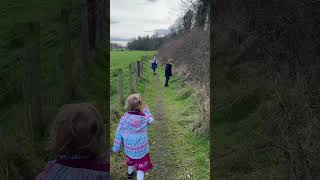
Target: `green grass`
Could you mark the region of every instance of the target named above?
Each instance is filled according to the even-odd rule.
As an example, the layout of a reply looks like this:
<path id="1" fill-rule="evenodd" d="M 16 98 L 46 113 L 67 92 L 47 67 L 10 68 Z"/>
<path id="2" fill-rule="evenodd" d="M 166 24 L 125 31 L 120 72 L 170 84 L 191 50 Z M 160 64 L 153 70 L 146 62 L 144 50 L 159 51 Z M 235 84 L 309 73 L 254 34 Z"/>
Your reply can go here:
<path id="1" fill-rule="evenodd" d="M 2 27 L 0 29 L 0 79 L 1 82 L 0 91 L 1 110 L 2 114 L 10 110 L 10 108 L 17 104 L 23 104 L 23 84 L 25 81 L 25 74 L 24 59 L 25 53 L 24 38 L 27 27 L 27 22 L 36 21 L 40 22 L 40 51 L 41 73 L 41 96 L 46 99 L 49 98 L 61 99 L 63 95 L 63 60 L 63 47 L 61 35 L 61 9 L 66 8 L 71 9 L 71 21 L 73 22 L 80 17 L 80 6 L 79 1 L 73 0 L 47 0 L 43 1 L 37 0 L 26 1 L 18 0 L 3 0 L 0 4 L 2 8 L 0 11 L 0 23 Z M 24 105 L 19 105 L 14 111 L 10 111 L 4 118 L 0 119 L 0 127 L 20 127 L 19 123 L 23 117 Z M 72 23 L 72 47 L 78 47 L 79 33 L 76 27 L 80 23 Z M 51 104 L 43 104 L 44 109 L 52 109 L 56 105 Z M 46 113 L 45 117 L 49 116 Z M 9 94 L 5 92 L 10 91 Z M 78 59 L 79 57 L 74 57 Z"/>
<path id="2" fill-rule="evenodd" d="M 170 179 L 199 179 L 209 179 L 209 137 L 196 136 L 192 131 L 193 123 L 198 119 L 197 108 L 195 105 L 195 97 L 191 86 L 184 83 L 180 78 L 174 77 L 170 82 L 170 88 L 163 88 L 164 78 L 163 66 L 159 65 L 157 75 L 160 79 L 160 85 L 156 77 L 152 73 L 148 62 L 146 68 L 143 74 L 143 80 L 138 83 L 138 93 L 142 94 L 144 101 L 150 108 L 154 115 L 157 110 L 157 105 L 160 96 L 166 119 L 165 124 L 156 121 L 149 129 L 149 133 L 150 153 L 153 160 L 156 165 L 154 169 L 146 175 L 146 179 L 157 179 L 161 173 L 162 168 L 157 167 L 157 164 L 165 164 L 166 173 Z M 124 157 L 122 152 L 120 160 L 116 161 L 113 153 L 111 155 L 111 179 L 115 178 L 119 179 L 125 177 L 126 167 L 123 163 Z M 136 52 L 123 52 L 119 51 L 112 55 L 118 55 L 116 64 L 112 58 L 111 63 L 111 71 L 121 67 L 126 68 L 129 62 L 124 62 L 120 56 L 130 56 L 131 53 L 135 55 Z M 118 119 L 112 119 L 110 133 L 111 148 Z M 167 148 L 163 151 L 164 155 L 163 157 L 158 156 L 160 145 L 165 145 Z M 117 103 L 114 97 L 111 101 L 111 108 L 115 107 Z M 131 58 L 134 63 L 136 58 Z M 116 77 L 111 75 L 111 80 Z M 123 110 L 118 111 L 123 112 Z"/>
<path id="3" fill-rule="evenodd" d="M 146 55 L 150 57 L 154 55 L 157 52 L 155 51 L 111 51 L 111 56 L 110 61 L 111 59 L 111 64 L 110 68 L 111 72 L 115 70 L 116 69 L 123 68 L 127 68 L 128 65 L 132 63 L 134 63 L 139 60 L 141 60 L 141 57 Z"/>
<path id="4" fill-rule="evenodd" d="M 33 179 L 44 167 L 48 160 L 52 160 L 54 157 L 51 152 L 46 150 L 49 131 L 48 130 L 54 117 L 58 110 L 64 102 L 63 97 L 63 87 L 64 83 L 63 70 L 63 40 L 61 37 L 61 10 L 65 8 L 70 10 L 70 14 L 72 41 L 72 48 L 74 48 L 75 59 L 79 61 L 79 47 L 80 1 L 76 0 L 32 0 L 28 1 L 20 0 L 1 0 L 0 3 L 0 105 L 0 166 L 0 177 L 7 179 Z M 41 84 L 40 91 L 42 99 L 42 116 L 44 136 L 41 139 L 31 140 L 29 132 L 26 132 L 25 111 L 25 107 L 23 95 L 23 85 L 25 81 L 25 68 L 24 64 L 25 50 L 25 41 L 26 31 L 30 22 L 40 22 L 40 46 Z M 88 79 L 76 83 L 81 84 L 80 92 L 72 102 L 89 102 L 100 108 L 106 109 L 105 105 L 107 101 L 105 98 L 107 93 L 105 89 L 106 85 L 107 71 L 104 65 L 106 60 L 104 56 L 108 42 L 103 42 L 94 54 L 91 60 L 93 61 L 87 68 Z"/>
<path id="5" fill-rule="evenodd" d="M 60 19 L 61 9 L 67 7 L 71 9 L 74 8 L 71 13 L 72 21 L 81 16 L 76 9 L 80 9 L 79 1 L 71 0 L 47 0 L 43 1 L 37 0 L 26 1 L 20 0 L 2 0 L 0 3 L 0 20 L 1 24 L 0 33 L 0 77 L 1 84 L 0 89 L 1 113 L 8 112 L 11 108 L 17 104 L 23 104 L 23 84 L 25 80 L 24 55 L 25 56 L 24 38 L 27 27 L 27 22 L 40 21 L 40 51 L 41 73 L 41 97 L 54 97 L 59 100 L 63 94 L 63 57 L 61 35 L 60 37 L 61 28 Z M 17 108 L 9 112 L 4 118 L 0 119 L 0 127 L 20 127 L 20 122 L 23 117 L 24 105 L 18 105 Z M 80 44 L 75 42 L 78 38 L 76 33 L 74 33 L 73 44 Z"/>
<path id="6" fill-rule="evenodd" d="M 64 81 L 63 72 L 63 40 L 61 37 L 61 10 L 66 7 L 71 9 L 72 35 L 72 46 L 74 49 L 75 59 L 79 60 L 79 22 L 75 20 L 80 19 L 80 1 L 72 0 L 33 0 L 29 1 L 17 0 L 1 0 L 0 5 L 0 63 L 0 115 L 0 139 L 2 142 L 0 150 L 0 161 L 1 167 L 0 176 L 6 179 L 31 179 L 43 169 L 47 161 L 54 158 L 52 154 L 46 150 L 48 134 L 48 129 L 56 113 L 63 103 L 63 85 Z M 23 94 L 23 84 L 25 81 L 25 68 L 23 63 L 25 54 L 24 38 L 28 22 L 40 22 L 40 46 L 41 80 L 42 116 L 44 136 L 35 142 L 31 143 L 30 134 L 25 131 L 25 110 Z M 87 67 L 89 78 L 85 81 L 76 83 L 81 83 L 80 92 L 77 98 L 72 102 L 88 102 L 93 104 L 99 108 L 105 108 L 106 101 L 106 79 L 108 73 L 104 65 L 106 60 L 103 55 L 106 50 L 106 41 L 102 46 L 95 52 L 91 60 L 94 61 Z M 6 168 L 7 172 L 3 172 L 1 168 Z M 9 93 L 3 96 L 9 89 Z M 12 90 L 8 87 L 14 86 Z M 9 110 L 17 105 L 15 109 Z"/>
<path id="7" fill-rule="evenodd" d="M 192 88 L 189 84 L 184 88 L 180 88 L 184 81 L 179 81 L 179 77 L 173 77 L 169 87 L 165 89 L 163 101 L 165 108 L 167 116 L 168 122 L 169 134 L 175 134 L 169 142 L 169 146 L 174 146 L 169 152 L 176 155 L 169 158 L 168 162 L 173 162 L 180 165 L 174 170 L 177 176 L 176 179 L 187 179 L 189 174 L 191 179 L 198 179 L 200 180 L 209 179 L 209 136 L 196 136 L 192 131 L 193 123 L 198 119 L 198 115 L 195 98 L 192 93 Z M 165 80 L 164 76 L 160 76 L 161 78 L 161 87 Z M 159 72 L 159 74 L 164 74 L 163 72 Z"/>
<path id="8" fill-rule="evenodd" d="M 58 110 L 61 106 L 63 102 L 62 96 L 63 94 L 63 75 L 57 62 L 50 59 L 48 59 L 48 63 L 57 64 L 55 67 L 57 71 L 48 71 L 47 74 L 43 74 L 44 83 L 49 83 L 47 84 L 42 84 L 44 89 L 41 89 L 41 96 L 45 97 L 49 96 L 53 99 L 58 100 L 47 104 L 42 104 L 42 115 L 44 136 L 32 142 L 28 132 L 25 131 L 24 124 L 25 119 L 24 116 L 25 112 L 23 103 L 15 103 L 18 105 L 16 110 L 10 111 L 0 122 L 0 148 L 0 161 L 1 167 L 7 170 L 9 174 L 2 174 L 7 172 L 0 171 L 0 176 L 6 179 L 34 179 L 35 176 L 42 171 L 48 161 L 54 159 L 54 155 L 49 151 L 47 150 L 49 131 L 50 126 Z M 88 78 L 81 83 L 80 89 L 81 91 L 77 98 L 72 101 L 74 102 L 88 102 L 96 106 L 100 110 L 106 109 L 107 100 L 105 98 L 107 93 L 105 88 L 107 73 L 105 63 L 105 43 L 102 43 L 100 48 L 98 48 L 93 56 L 90 64 L 87 68 L 88 73 Z M 9 107 L 1 109 L 1 112 L 6 112 Z"/>
<path id="9" fill-rule="evenodd" d="M 152 56 L 154 55 L 156 51 L 110 51 L 110 88 L 111 102 L 115 101 L 116 97 L 117 86 L 118 80 L 118 69 L 122 69 L 123 72 L 124 92 L 125 95 L 128 95 L 129 91 L 129 77 L 128 79 L 129 71 L 129 64 L 135 64 L 137 60 L 141 61 L 142 56 L 146 56 L 151 60 Z M 144 67 L 147 68 L 149 67 Z"/>
<path id="10" fill-rule="evenodd" d="M 23 23 L 31 21 L 44 21 L 49 18 L 53 17 L 60 13 L 60 10 L 64 7 L 68 7 L 78 5 L 79 7 L 80 1 L 72 0 L 31 0 L 27 1 L 21 0 L 1 0 L 0 5 L 1 8 L 0 13 L 0 23 L 2 27 L 6 27 L 9 25 L 14 25 L 18 23 Z"/>
<path id="11" fill-rule="evenodd" d="M 286 179 L 285 174 L 285 160 L 284 155 L 260 134 L 264 135 L 264 125 L 265 123 L 261 117 L 260 107 L 262 102 L 258 92 L 260 87 L 255 86 L 247 82 L 252 86 L 247 86 L 236 81 L 228 80 L 227 73 L 228 71 L 222 66 L 215 69 L 215 92 L 214 96 L 215 104 L 213 116 L 214 121 L 212 134 L 213 142 L 211 145 L 211 150 L 213 155 L 214 167 L 214 179 L 229 179 L 234 180 L 257 179 Z"/>

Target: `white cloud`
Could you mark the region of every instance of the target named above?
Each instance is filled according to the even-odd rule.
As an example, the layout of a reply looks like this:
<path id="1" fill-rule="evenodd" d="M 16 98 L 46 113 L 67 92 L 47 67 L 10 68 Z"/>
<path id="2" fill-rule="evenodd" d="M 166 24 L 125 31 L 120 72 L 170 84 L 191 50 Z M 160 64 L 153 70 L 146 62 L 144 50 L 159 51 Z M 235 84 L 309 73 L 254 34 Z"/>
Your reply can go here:
<path id="1" fill-rule="evenodd" d="M 133 38 L 138 36 L 151 35 L 154 33 L 154 30 L 161 29 L 168 29 L 169 26 L 173 24 L 177 17 L 181 12 L 181 0 L 111 0 L 111 6 L 110 10 L 111 16 L 111 24 L 110 33 L 111 37 L 124 38 Z"/>
<path id="2" fill-rule="evenodd" d="M 159 0 L 146 0 L 150 2 L 155 2 Z"/>

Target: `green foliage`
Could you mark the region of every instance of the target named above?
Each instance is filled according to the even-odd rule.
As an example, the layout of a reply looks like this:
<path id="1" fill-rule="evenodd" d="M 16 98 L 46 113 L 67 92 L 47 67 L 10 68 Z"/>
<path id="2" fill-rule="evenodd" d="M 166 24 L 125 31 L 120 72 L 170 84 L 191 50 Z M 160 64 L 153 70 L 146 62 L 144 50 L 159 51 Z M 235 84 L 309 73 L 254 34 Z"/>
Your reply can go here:
<path id="1" fill-rule="evenodd" d="M 33 21 L 45 21 L 49 18 L 53 18 L 60 13 L 62 8 L 66 6 L 66 5 L 71 8 L 75 6 L 77 7 L 80 5 L 80 1 L 76 0 L 31 0 L 27 1 L 19 0 L 1 0 L 0 5 L 1 9 L 0 24 L 1 26 L 5 27 L 17 24 L 22 23 Z"/>
<path id="2" fill-rule="evenodd" d="M 152 159 L 156 164 L 155 168 L 145 176 L 152 179 L 161 175 L 168 175 L 165 177 L 174 177 L 177 179 L 185 179 L 189 177 L 192 179 L 209 179 L 209 136 L 196 136 L 192 131 L 193 124 L 199 116 L 195 106 L 195 96 L 192 90 L 192 87 L 184 84 L 184 81 L 175 77 L 171 79 L 169 88 L 161 89 L 163 85 L 164 79 L 162 75 L 164 70 L 160 65 L 157 71 L 157 75 L 153 75 L 148 62 L 138 84 L 138 91 L 142 96 L 145 102 L 150 108 L 156 120 L 154 124 L 150 126 L 149 133 L 149 140 L 151 148 L 150 152 Z M 111 61 L 111 72 L 116 72 L 116 69 L 121 68 L 126 69 L 129 62 L 119 57 L 127 56 L 135 63 L 134 57 L 137 52 L 115 52 L 111 51 L 111 57 L 115 57 Z M 113 153 L 111 156 L 111 178 L 125 178 L 126 166 L 121 163 L 124 159 L 124 155 L 122 152 L 120 158 L 117 162 Z M 110 128 L 110 142 L 112 147 L 116 128 L 119 118 L 112 118 Z M 162 121 L 167 121 L 160 125 L 158 114 L 160 100 L 164 109 Z M 117 103 L 115 97 L 111 101 L 111 108 L 117 110 L 122 115 L 123 109 L 116 109 Z M 116 80 L 117 76 L 111 76 L 111 81 L 115 82 L 110 84 L 116 86 Z M 154 52 L 145 52 L 141 51 L 138 53 L 149 53 L 151 59 Z M 124 90 L 128 93 L 128 88 Z M 156 80 L 158 76 L 160 81 Z M 185 88 L 176 88 L 182 86 Z M 193 156 L 189 156 L 191 152 Z M 124 73 L 125 77 L 128 74 Z M 162 163 L 166 166 L 160 165 Z"/>
<path id="3" fill-rule="evenodd" d="M 2 0 L 0 4 L 3 8 L 0 13 L 0 22 L 1 26 L 0 35 L 0 103 L 0 110 L 1 114 L 0 125 L 0 177 L 6 179 L 33 179 L 38 173 L 42 171 L 48 161 L 54 158 L 53 154 L 47 150 L 47 144 L 50 126 L 54 117 L 61 105 L 65 103 L 63 96 L 64 85 L 63 41 L 61 37 L 61 28 L 60 19 L 61 9 L 66 7 L 71 9 L 71 13 L 72 49 L 74 50 L 75 62 L 79 62 L 79 29 L 79 5 L 80 1 L 71 0 L 43 1 L 36 0 L 26 1 L 16 1 Z M 25 68 L 24 64 L 25 48 L 24 35 L 25 37 L 26 23 L 33 21 L 40 22 L 40 42 L 41 88 L 40 86 L 42 108 L 43 136 L 34 140 L 31 139 L 30 132 L 26 132 L 26 122 L 24 101 L 23 94 L 23 85 L 25 81 Z M 103 42 L 93 53 L 93 57 L 87 68 L 86 77 L 81 77 L 81 81 L 75 82 L 79 91 L 76 98 L 71 102 L 90 102 L 99 108 L 105 108 L 106 100 L 106 81 L 107 77 L 106 64 L 107 57 L 106 52 L 107 43 Z M 5 133 L 2 133 L 5 129 L 11 129 Z"/>
<path id="4" fill-rule="evenodd" d="M 286 178 L 283 173 L 284 161 L 284 155 L 268 141 L 263 134 L 264 124 L 260 111 L 262 102 L 261 99 L 265 93 L 263 88 L 257 84 L 248 81 L 246 84 L 240 82 L 231 77 L 231 72 L 238 71 L 238 67 L 234 67 L 217 63 L 214 73 L 215 86 L 214 91 L 214 108 L 213 119 L 214 125 L 210 132 L 213 132 L 213 143 L 211 143 L 214 162 L 214 178 L 219 179 L 272 179 L 276 177 L 280 179 Z M 225 56 L 217 56 L 222 59 Z"/>

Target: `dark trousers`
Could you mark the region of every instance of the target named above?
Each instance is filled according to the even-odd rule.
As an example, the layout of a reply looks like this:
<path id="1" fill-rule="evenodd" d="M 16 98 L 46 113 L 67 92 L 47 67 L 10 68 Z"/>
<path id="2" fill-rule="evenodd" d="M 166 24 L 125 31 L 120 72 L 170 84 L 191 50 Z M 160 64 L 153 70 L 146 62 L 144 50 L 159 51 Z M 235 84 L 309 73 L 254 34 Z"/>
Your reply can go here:
<path id="1" fill-rule="evenodd" d="M 156 68 L 152 68 L 155 74 L 156 71 Z"/>
<path id="2" fill-rule="evenodd" d="M 165 85 L 169 85 L 168 84 L 170 77 L 171 76 L 166 76 Z"/>

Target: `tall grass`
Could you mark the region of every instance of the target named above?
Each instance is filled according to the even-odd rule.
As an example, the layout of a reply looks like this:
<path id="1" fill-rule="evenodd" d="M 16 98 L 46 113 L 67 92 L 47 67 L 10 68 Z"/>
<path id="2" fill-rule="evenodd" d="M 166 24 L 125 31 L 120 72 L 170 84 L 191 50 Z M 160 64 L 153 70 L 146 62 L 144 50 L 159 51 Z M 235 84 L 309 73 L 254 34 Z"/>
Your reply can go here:
<path id="1" fill-rule="evenodd" d="M 193 86 L 198 98 L 197 99 L 197 104 L 200 112 L 200 116 L 198 120 L 194 124 L 194 131 L 198 134 L 208 134 L 210 125 L 209 121 L 210 117 L 210 79 L 209 70 L 210 66 L 209 59 L 209 31 L 204 31 L 196 28 L 188 32 L 184 33 L 174 38 L 169 39 L 169 40 L 160 46 L 159 53 L 161 63 L 167 63 L 168 58 L 173 58 L 174 61 L 173 66 L 173 70 L 174 74 L 182 77 Z"/>

